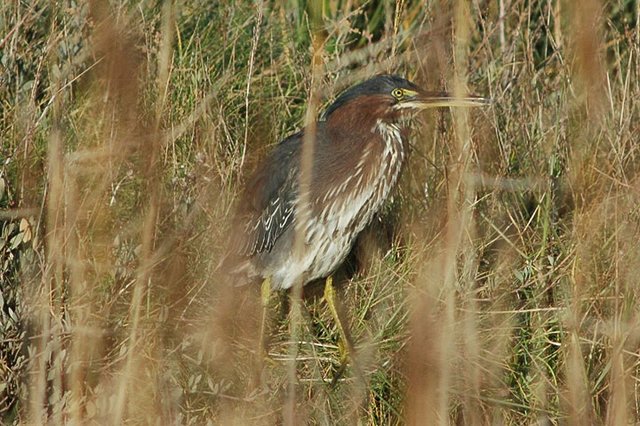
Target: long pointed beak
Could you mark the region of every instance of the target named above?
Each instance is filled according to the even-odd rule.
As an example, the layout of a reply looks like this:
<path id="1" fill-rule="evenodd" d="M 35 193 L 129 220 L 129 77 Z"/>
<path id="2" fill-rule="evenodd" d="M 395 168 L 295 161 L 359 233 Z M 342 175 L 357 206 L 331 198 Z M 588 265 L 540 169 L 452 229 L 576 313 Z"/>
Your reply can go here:
<path id="1" fill-rule="evenodd" d="M 407 108 L 420 110 L 429 108 L 446 107 L 467 107 L 486 106 L 491 104 L 491 99 L 489 98 L 473 95 L 468 95 L 461 97 L 457 97 L 450 93 L 426 92 L 415 93 L 414 96 L 398 103 L 395 107 L 398 109 L 403 109 Z"/>

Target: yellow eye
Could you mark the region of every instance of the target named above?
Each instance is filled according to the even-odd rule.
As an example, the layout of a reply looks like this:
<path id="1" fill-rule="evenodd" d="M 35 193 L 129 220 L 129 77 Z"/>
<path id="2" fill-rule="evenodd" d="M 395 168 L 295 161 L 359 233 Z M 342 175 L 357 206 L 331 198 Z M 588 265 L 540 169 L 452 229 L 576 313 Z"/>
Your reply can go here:
<path id="1" fill-rule="evenodd" d="M 404 94 L 404 93 L 403 89 L 397 88 L 395 88 L 391 93 L 393 97 L 399 100 L 403 98 Z"/>

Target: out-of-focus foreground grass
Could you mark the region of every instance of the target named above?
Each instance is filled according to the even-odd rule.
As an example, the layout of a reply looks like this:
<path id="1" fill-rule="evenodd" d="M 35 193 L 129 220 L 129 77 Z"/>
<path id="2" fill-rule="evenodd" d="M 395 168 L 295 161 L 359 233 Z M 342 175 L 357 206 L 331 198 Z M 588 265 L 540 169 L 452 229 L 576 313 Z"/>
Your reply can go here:
<path id="1" fill-rule="evenodd" d="M 0 415 L 5 423 L 273 424 L 277 423 L 456 424 L 627 424 L 640 421 L 640 311 L 640 157 L 640 3 L 632 0 L 566 2 L 513 0 L 440 2 L 327 1 L 319 2 L 89 2 L 9 1 L 0 8 Z M 401 73 L 429 89 L 479 93 L 494 99 L 489 109 L 466 111 L 433 111 L 417 116 L 410 157 L 395 197 L 359 240 L 338 280 L 347 320 L 358 350 L 334 386 L 343 355 L 335 325 L 322 300 L 306 287 L 302 321 L 291 324 L 285 294 L 271 308 L 269 358 L 261 361 L 257 354 L 258 291 L 247 290 L 232 302 L 216 268 L 227 247 L 226 229 L 233 212 L 233 202 L 250 170 L 273 144 L 303 125 L 310 89 L 318 86 L 326 103 L 344 87 L 381 72 Z M 312 55 L 316 54 L 321 81 L 312 82 Z"/>

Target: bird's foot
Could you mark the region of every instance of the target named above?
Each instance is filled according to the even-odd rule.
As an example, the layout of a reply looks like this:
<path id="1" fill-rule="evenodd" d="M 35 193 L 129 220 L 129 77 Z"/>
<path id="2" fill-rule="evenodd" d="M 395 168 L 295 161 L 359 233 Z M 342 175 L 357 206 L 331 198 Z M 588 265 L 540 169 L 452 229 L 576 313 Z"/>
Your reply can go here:
<path id="1" fill-rule="evenodd" d="M 349 361 L 359 379 L 363 380 L 361 371 L 356 360 L 356 351 L 347 327 L 345 327 L 340 315 L 340 305 L 335 288 L 333 285 L 333 280 L 330 275 L 325 282 L 324 298 L 336 323 L 340 337 L 338 343 L 338 347 L 340 358 L 340 365 L 331 383 L 331 387 L 335 386 L 338 381 L 342 376 Z"/>

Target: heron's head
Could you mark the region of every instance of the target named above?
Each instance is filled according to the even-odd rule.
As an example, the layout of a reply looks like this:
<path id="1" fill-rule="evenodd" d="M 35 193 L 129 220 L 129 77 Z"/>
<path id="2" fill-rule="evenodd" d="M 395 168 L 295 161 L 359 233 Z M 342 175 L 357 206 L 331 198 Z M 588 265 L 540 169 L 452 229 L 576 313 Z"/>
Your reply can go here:
<path id="1" fill-rule="evenodd" d="M 322 117 L 325 121 L 339 116 L 342 122 L 349 122 L 352 118 L 354 123 L 358 122 L 356 115 L 365 114 L 370 117 L 387 121 L 392 121 L 406 114 L 429 108 L 457 106 L 465 107 L 486 105 L 490 102 L 487 98 L 476 96 L 457 97 L 449 93 L 428 92 L 404 78 L 394 75 L 379 75 L 354 86 L 345 91 L 327 108 Z"/>

